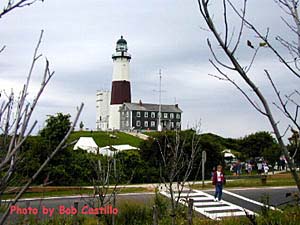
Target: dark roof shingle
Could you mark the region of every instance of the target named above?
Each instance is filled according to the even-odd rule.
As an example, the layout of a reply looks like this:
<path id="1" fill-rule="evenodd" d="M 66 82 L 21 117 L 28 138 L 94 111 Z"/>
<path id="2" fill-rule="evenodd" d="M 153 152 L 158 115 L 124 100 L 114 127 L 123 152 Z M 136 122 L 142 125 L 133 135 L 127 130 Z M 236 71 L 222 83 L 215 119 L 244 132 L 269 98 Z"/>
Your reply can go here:
<path id="1" fill-rule="evenodd" d="M 141 111 L 159 111 L 159 104 L 141 103 L 143 104 L 137 103 L 124 103 L 130 110 Z M 164 112 L 169 112 L 182 113 L 182 110 L 176 105 L 163 105 L 162 103 L 161 107 L 161 111 Z"/>

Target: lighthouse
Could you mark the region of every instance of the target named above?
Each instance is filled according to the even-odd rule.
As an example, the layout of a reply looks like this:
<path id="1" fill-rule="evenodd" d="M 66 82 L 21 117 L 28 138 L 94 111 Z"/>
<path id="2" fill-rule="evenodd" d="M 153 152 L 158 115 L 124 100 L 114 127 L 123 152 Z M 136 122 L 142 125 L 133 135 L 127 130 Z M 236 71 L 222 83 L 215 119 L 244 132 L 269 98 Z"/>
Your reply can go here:
<path id="1" fill-rule="evenodd" d="M 109 129 L 120 129 L 120 114 L 119 110 L 123 103 L 131 103 L 131 90 L 129 76 L 129 63 L 131 59 L 131 55 L 127 52 L 128 48 L 127 45 L 127 41 L 122 37 L 117 41 L 116 46 L 116 52 L 112 55 L 113 63 L 112 85 L 111 92 L 111 98 L 109 110 Z"/>

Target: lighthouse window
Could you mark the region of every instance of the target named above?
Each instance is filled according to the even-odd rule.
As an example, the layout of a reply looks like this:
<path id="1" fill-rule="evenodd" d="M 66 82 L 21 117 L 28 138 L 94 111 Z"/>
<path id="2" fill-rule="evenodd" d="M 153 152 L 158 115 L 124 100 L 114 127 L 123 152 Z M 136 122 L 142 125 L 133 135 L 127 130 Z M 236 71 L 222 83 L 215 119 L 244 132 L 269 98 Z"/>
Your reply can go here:
<path id="1" fill-rule="evenodd" d="M 136 126 L 138 127 L 142 124 L 141 123 L 138 119 L 136 122 Z"/>
<path id="2" fill-rule="evenodd" d="M 148 112 L 145 112 L 144 115 L 145 118 L 148 118 Z"/>
<path id="3" fill-rule="evenodd" d="M 148 121 L 145 121 L 144 123 L 144 127 L 148 127 Z"/>
<path id="4" fill-rule="evenodd" d="M 155 112 L 151 112 L 151 118 L 155 118 Z"/>
<path id="5" fill-rule="evenodd" d="M 137 117 L 140 117 L 141 115 L 142 114 L 138 111 L 136 114 Z"/>

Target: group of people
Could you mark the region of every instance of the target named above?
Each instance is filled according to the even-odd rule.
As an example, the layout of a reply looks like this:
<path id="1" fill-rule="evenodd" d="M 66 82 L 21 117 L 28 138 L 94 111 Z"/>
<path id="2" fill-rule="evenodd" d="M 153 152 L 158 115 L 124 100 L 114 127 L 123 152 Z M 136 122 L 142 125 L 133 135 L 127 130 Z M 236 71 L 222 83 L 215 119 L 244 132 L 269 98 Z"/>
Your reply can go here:
<path id="1" fill-rule="evenodd" d="M 258 174 L 262 174 L 263 173 L 267 175 L 269 171 L 270 168 L 269 167 L 266 161 L 261 162 L 260 160 L 257 164 L 257 166 Z"/>
<path id="2" fill-rule="evenodd" d="M 270 169 L 268 164 L 267 161 L 258 161 L 256 164 L 258 174 L 263 174 L 261 173 L 268 174 L 269 170 Z M 230 171 L 234 173 L 232 174 L 238 176 L 242 174 L 243 165 L 242 164 L 240 161 L 236 161 L 238 162 L 232 164 L 230 168 Z M 247 174 L 251 175 L 254 167 L 254 164 L 250 162 L 246 162 L 244 165 L 244 168 Z"/>
<path id="3" fill-rule="evenodd" d="M 230 169 L 233 173 L 233 174 L 238 176 L 242 174 L 242 165 L 240 161 L 238 160 L 237 162 L 232 164 Z"/>

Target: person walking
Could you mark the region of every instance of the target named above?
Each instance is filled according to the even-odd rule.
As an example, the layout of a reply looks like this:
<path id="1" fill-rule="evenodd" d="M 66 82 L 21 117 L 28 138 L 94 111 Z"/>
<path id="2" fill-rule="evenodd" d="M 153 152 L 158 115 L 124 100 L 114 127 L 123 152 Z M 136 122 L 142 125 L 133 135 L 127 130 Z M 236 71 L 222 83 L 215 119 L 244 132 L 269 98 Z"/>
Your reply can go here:
<path id="1" fill-rule="evenodd" d="M 252 164 L 249 162 L 247 166 L 247 170 L 249 175 L 251 175 L 252 171 Z"/>
<path id="2" fill-rule="evenodd" d="M 226 181 L 224 173 L 221 165 L 218 165 L 217 167 L 217 171 L 215 171 L 213 176 L 212 183 L 214 185 L 215 185 L 215 197 L 214 201 L 221 201 L 222 197 L 223 184 L 224 186 L 226 183 Z"/>

